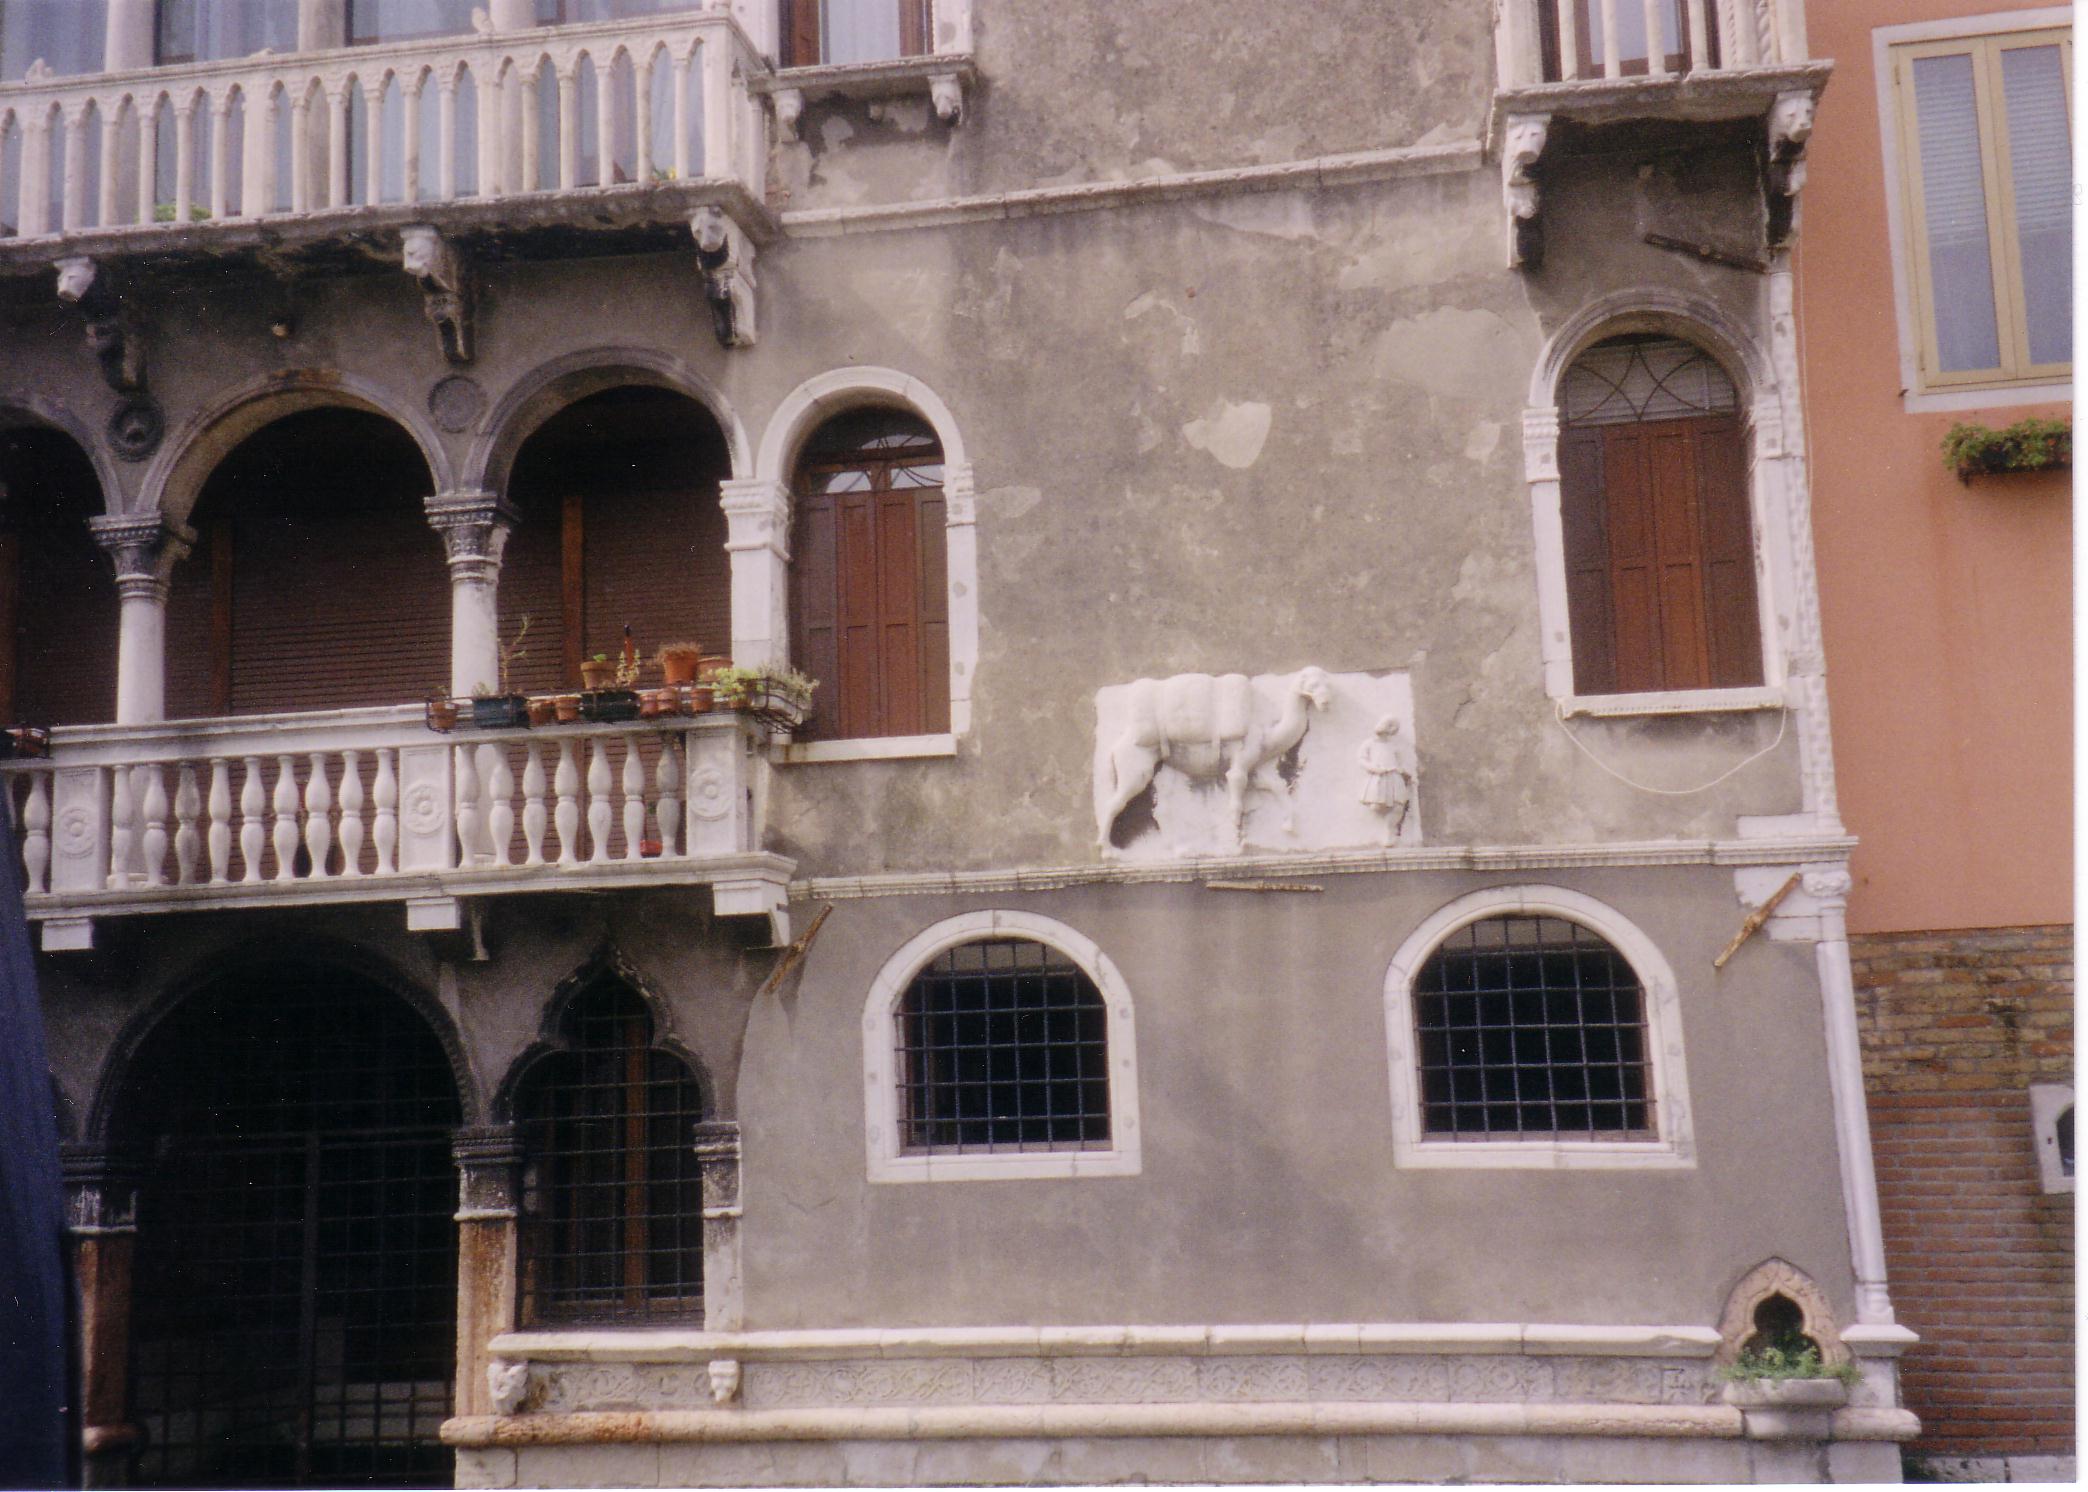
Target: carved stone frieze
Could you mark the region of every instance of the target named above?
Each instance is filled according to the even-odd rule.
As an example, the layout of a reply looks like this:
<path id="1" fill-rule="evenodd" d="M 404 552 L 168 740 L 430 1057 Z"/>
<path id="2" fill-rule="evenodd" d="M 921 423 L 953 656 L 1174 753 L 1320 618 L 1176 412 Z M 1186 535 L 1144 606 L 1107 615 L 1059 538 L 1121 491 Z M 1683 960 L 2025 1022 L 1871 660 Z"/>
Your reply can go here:
<path id="1" fill-rule="evenodd" d="M 1094 782 L 1097 832 L 1105 854 L 1143 860 L 1240 853 L 1248 849 L 1302 850 L 1418 844 L 1421 840 L 1411 683 L 1405 673 L 1333 675 L 1312 666 L 1289 675 L 1186 674 L 1107 687 L 1098 692 Z"/>
<path id="2" fill-rule="evenodd" d="M 1056 1402 L 1191 1402 L 1207 1396 L 1199 1380 L 1198 1365 L 1187 1358 L 1070 1358 L 1054 1360 L 1051 1365 L 1051 1395 Z"/>

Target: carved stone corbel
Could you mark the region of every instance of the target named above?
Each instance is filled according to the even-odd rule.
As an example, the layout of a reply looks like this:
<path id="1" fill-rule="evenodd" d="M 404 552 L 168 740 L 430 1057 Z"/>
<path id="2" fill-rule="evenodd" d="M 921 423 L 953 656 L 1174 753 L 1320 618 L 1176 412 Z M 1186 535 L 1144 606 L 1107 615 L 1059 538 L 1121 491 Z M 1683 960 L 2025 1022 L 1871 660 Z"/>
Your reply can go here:
<path id="1" fill-rule="evenodd" d="M 714 333 L 721 346 L 728 348 L 754 345 L 757 340 L 754 265 L 756 251 L 741 229 L 717 206 L 706 206 L 693 213 L 689 221 L 704 279 L 705 294 L 711 308 Z"/>
<path id="2" fill-rule="evenodd" d="M 1816 99 L 1809 92 L 1786 92 L 1778 96 L 1766 120 L 1766 184 L 1769 216 L 1768 239 L 1772 246 L 1784 245 L 1794 232 L 1797 200 L 1806 179 L 1805 150 L 1814 126 Z"/>
<path id="3" fill-rule="evenodd" d="M 1506 120 L 1501 162 L 1504 202 L 1509 215 L 1507 253 L 1509 267 L 1534 270 L 1542 266 L 1543 250 L 1540 186 L 1536 171 L 1548 139 L 1549 115 L 1513 114 Z"/>
<path id="4" fill-rule="evenodd" d="M 779 141 L 783 143 L 795 143 L 800 139 L 799 126 L 805 102 L 802 90 L 794 88 L 778 88 L 770 96 L 776 123 Z"/>
<path id="5" fill-rule="evenodd" d="M 962 78 L 955 72 L 934 74 L 930 78 L 930 98 L 935 115 L 945 124 L 954 126 L 962 122 L 965 102 Z"/>
<path id="6" fill-rule="evenodd" d="M 474 353 L 475 284 L 468 259 L 433 226 L 416 223 L 401 229 L 403 268 L 417 282 L 423 294 L 425 314 L 437 330 L 445 359 L 454 364 L 471 363 Z"/>
<path id="7" fill-rule="evenodd" d="M 86 256 L 69 256 L 56 261 L 58 298 L 66 304 L 78 306 L 84 317 L 87 346 L 94 355 L 110 388 L 117 393 L 136 393 L 143 388 L 145 377 L 144 324 L 114 275 Z"/>

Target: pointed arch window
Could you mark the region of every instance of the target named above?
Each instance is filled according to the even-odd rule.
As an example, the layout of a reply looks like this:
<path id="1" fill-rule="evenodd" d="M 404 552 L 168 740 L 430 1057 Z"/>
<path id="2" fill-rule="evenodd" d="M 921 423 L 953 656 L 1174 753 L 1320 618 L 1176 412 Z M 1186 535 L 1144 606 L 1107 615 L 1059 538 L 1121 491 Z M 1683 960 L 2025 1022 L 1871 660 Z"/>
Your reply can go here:
<path id="1" fill-rule="evenodd" d="M 644 999 L 623 980 L 607 975 L 571 998 L 560 1018 L 555 1048 L 532 1065 L 516 1094 L 524 1151 L 519 1305 L 524 1323 L 621 1320 L 698 1320 L 703 1312 L 703 1208 L 694 1129 L 705 1113 L 701 1088 L 686 1061 L 657 1045 L 654 1022 Z"/>
<path id="2" fill-rule="evenodd" d="M 1747 687 L 1765 680 L 1744 438 L 1734 384 L 1717 362 L 1689 342 L 1653 335 L 1628 335 L 1599 342 L 1575 361 L 1562 382 L 1559 468 L 1575 693 L 1589 695 Z"/>
<path id="3" fill-rule="evenodd" d="M 797 667 L 819 682 L 804 737 L 834 739 L 920 735 L 950 730 L 950 666 L 943 450 L 933 430 L 918 415 L 872 408 L 841 415 L 815 431 L 799 460 L 796 481 L 791 595 L 792 657 Z"/>

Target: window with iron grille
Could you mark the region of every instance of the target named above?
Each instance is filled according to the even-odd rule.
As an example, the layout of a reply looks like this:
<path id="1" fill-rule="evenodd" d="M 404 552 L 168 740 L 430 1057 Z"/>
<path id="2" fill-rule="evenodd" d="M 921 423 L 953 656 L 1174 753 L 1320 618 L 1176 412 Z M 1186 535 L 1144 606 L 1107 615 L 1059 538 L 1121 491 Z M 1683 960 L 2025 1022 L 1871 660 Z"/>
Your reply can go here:
<path id="1" fill-rule="evenodd" d="M 1624 957 L 1598 934 L 1560 917 L 1508 915 L 1475 920 L 1445 939 L 1413 979 L 1412 999 L 1423 1136 L 1433 1140 L 1543 1139 L 1648 1140 L 1657 1139 L 1649 1069 L 1644 986 Z"/>
<path id="2" fill-rule="evenodd" d="M 1111 1146 L 1106 1006 L 1093 981 L 1069 956 L 1040 942 L 994 938 L 960 944 L 939 954 L 917 974 L 895 1009 L 902 1150 L 983 1153 L 1058 1149 L 1107 1150 Z"/>
<path id="3" fill-rule="evenodd" d="M 563 1048 L 540 1058 L 517 1094 L 525 1147 L 520 1305 L 524 1322 L 702 1319 L 702 1199 L 693 1128 L 704 1116 L 701 1089 L 684 1061 L 654 1045 L 654 1025 L 642 997 L 619 981 L 609 978 L 573 998 L 559 1027 Z"/>

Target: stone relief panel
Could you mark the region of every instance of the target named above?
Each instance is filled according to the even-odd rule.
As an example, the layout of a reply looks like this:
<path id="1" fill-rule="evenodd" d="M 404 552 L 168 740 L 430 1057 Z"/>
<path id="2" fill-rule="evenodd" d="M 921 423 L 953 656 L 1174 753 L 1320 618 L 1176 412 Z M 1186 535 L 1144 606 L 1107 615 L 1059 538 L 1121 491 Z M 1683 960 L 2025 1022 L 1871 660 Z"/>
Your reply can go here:
<path id="1" fill-rule="evenodd" d="M 1140 861 L 1245 853 L 1369 848 L 1421 843 L 1411 681 L 1407 673 L 1334 673 L 1308 666 L 1293 673 L 1261 676 L 1186 674 L 1109 686 L 1098 691 L 1094 776 L 1097 834 L 1104 856 Z"/>

